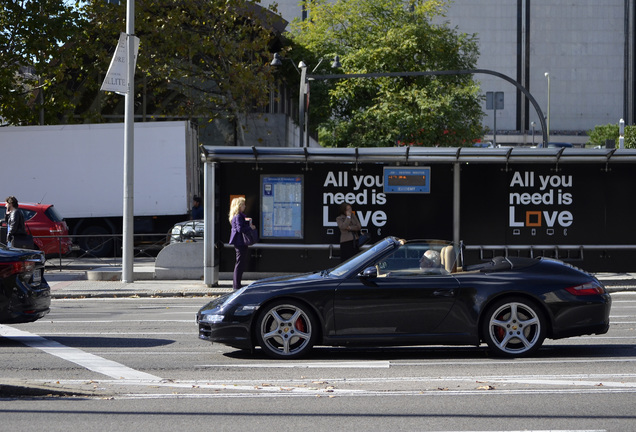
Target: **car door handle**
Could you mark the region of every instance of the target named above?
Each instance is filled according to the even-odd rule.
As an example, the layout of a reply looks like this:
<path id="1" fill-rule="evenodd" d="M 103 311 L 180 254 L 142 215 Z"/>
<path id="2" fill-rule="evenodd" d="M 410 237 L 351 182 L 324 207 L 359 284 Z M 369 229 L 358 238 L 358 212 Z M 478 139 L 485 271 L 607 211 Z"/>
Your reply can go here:
<path id="1" fill-rule="evenodd" d="M 455 295 L 455 289 L 438 289 L 433 292 L 434 297 L 435 296 L 452 297 Z"/>

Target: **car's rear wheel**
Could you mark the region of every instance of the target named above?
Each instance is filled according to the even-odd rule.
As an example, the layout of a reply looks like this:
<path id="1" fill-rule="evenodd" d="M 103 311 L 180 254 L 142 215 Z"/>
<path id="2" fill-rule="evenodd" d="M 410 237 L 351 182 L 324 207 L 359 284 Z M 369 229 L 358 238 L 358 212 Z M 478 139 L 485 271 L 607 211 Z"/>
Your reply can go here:
<path id="1" fill-rule="evenodd" d="M 523 298 L 512 297 L 498 301 L 488 308 L 482 326 L 482 333 L 486 342 L 495 355 L 506 357 L 519 357 L 531 355 L 541 347 L 546 335 L 546 320 L 540 307 L 533 301 Z"/>
<path id="2" fill-rule="evenodd" d="M 281 359 L 292 359 L 301 357 L 307 354 L 314 345 L 318 331 L 317 322 L 312 311 L 306 306 L 298 302 L 289 301 L 280 301 L 267 306 L 259 316 L 257 321 L 256 334 L 259 345 L 269 357 Z"/>

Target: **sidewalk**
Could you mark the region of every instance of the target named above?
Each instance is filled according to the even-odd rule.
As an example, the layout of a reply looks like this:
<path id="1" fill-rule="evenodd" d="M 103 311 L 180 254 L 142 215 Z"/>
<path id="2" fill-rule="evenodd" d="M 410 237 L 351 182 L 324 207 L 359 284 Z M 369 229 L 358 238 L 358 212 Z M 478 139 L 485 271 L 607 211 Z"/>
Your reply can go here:
<path id="1" fill-rule="evenodd" d="M 102 262 L 83 262 L 78 264 L 58 266 L 52 266 L 46 265 L 45 278 L 51 287 L 51 294 L 53 299 L 76 298 L 152 297 L 184 297 L 215 296 L 232 292 L 232 273 L 220 273 L 218 285 L 213 287 L 206 286 L 202 280 L 161 280 L 153 279 L 154 265 L 152 261 L 136 263 L 133 270 L 134 278 L 134 283 L 121 283 L 121 268 L 113 265 L 104 266 Z M 626 291 L 636 291 L 636 273 L 598 273 L 596 275 L 611 293 Z M 243 281 L 244 286 L 266 275 L 246 274 L 246 276 L 258 276 Z"/>
<path id="2" fill-rule="evenodd" d="M 143 275 L 138 279 L 139 275 L 135 267 L 133 283 L 121 283 L 121 269 L 110 269 L 108 273 L 117 273 L 117 278 L 111 277 L 107 280 L 95 280 L 94 270 L 55 270 L 45 272 L 45 277 L 51 288 L 51 295 L 53 299 L 72 298 L 104 298 L 127 297 L 186 297 L 215 296 L 233 292 L 231 274 L 229 279 L 220 279 L 218 285 L 213 287 L 206 286 L 202 280 L 158 280 L 150 279 Z M 245 280 L 244 285 L 253 281 Z"/>

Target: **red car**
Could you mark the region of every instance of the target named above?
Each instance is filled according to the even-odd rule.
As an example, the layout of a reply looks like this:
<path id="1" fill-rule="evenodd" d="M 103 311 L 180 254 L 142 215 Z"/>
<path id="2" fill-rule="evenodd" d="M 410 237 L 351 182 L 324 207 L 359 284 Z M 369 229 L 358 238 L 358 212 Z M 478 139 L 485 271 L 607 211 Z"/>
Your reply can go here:
<path id="1" fill-rule="evenodd" d="M 43 252 L 47 255 L 67 255 L 71 250 L 72 242 L 68 234 L 68 225 L 51 204 L 41 204 L 25 203 L 19 202 L 19 209 L 23 213 L 27 230 L 34 238 L 35 245 Z M 3 228 L 1 241 L 6 243 L 6 225 L 4 222 L 4 218 L 6 211 L 6 202 L 0 203 L 0 220 Z"/>

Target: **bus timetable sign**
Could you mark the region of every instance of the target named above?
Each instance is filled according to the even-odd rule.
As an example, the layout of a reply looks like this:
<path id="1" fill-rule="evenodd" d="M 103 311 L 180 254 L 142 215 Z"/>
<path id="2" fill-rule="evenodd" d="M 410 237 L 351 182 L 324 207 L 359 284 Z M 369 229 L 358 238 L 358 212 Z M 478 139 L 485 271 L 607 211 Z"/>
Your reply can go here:
<path id="1" fill-rule="evenodd" d="M 430 193 L 430 167 L 412 167 L 408 168 L 384 167 L 384 193 Z"/>

